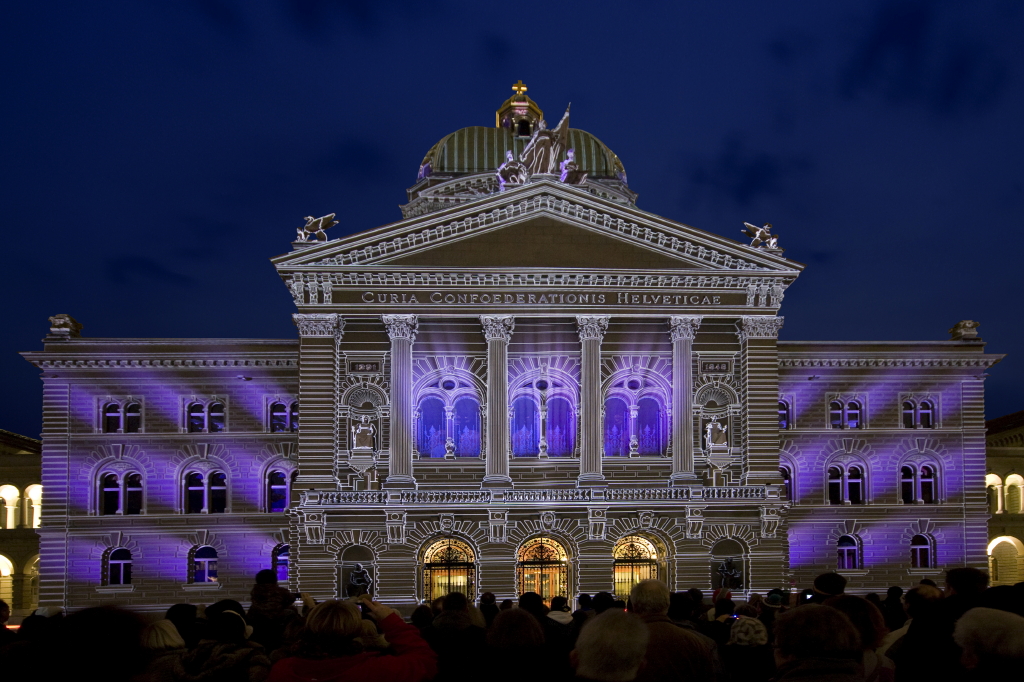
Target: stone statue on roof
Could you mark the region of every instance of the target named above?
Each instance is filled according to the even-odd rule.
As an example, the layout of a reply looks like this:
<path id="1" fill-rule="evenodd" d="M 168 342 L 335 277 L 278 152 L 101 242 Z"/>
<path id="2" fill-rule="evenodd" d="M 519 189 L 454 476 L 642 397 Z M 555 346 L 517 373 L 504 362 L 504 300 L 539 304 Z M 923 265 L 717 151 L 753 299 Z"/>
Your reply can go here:
<path id="1" fill-rule="evenodd" d="M 568 145 L 569 137 L 569 106 L 556 128 L 552 130 L 548 129 L 544 120 L 539 121 L 536 129 L 521 155 L 521 160 L 532 174 L 556 174 L 560 173 L 559 164 Z"/>
<path id="2" fill-rule="evenodd" d="M 583 184 L 587 177 L 587 173 L 579 170 L 579 166 L 575 159 L 575 150 L 571 148 L 566 151 L 566 160 L 561 162 L 559 166 L 560 170 L 560 181 L 567 184 Z"/>
<path id="3" fill-rule="evenodd" d="M 335 214 L 334 213 L 318 218 L 311 216 L 304 217 L 306 223 L 303 227 L 297 228 L 297 241 L 303 242 L 307 241 L 312 237 L 319 241 L 327 241 L 325 230 L 338 224 L 338 221 L 334 220 Z"/>
<path id="4" fill-rule="evenodd" d="M 501 189 L 504 189 L 507 184 L 524 184 L 529 180 L 530 172 L 523 163 L 515 160 L 512 150 L 506 150 L 506 161 L 497 168 L 497 175 Z"/>

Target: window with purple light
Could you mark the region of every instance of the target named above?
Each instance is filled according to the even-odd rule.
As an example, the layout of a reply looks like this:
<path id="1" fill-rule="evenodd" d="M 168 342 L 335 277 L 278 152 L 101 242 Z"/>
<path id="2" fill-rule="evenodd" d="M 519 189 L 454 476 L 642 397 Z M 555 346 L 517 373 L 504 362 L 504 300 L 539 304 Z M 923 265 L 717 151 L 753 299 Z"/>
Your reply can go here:
<path id="1" fill-rule="evenodd" d="M 284 471 L 275 470 L 268 473 L 268 491 L 267 495 L 269 512 L 282 512 L 288 509 L 290 493 L 289 479 Z"/>
<path id="2" fill-rule="evenodd" d="M 475 398 L 465 397 L 457 400 L 454 405 L 454 429 L 455 455 L 460 456 L 478 457 L 481 451 L 480 422 L 480 404 Z"/>
<path id="3" fill-rule="evenodd" d="M 911 564 L 912 568 L 932 568 L 934 565 L 932 549 L 932 544 L 927 536 L 918 534 L 913 536 L 911 543 Z"/>
<path id="4" fill-rule="evenodd" d="M 552 456 L 573 456 L 575 449 L 576 427 L 575 415 L 570 402 L 566 397 L 556 396 L 547 400 L 547 413 L 546 436 L 548 447 L 548 454 Z"/>
<path id="5" fill-rule="evenodd" d="M 297 432 L 299 427 L 299 410 L 298 401 L 291 403 L 289 407 L 289 415 L 290 419 L 289 428 L 290 432 Z"/>
<path id="6" fill-rule="evenodd" d="M 829 403 L 830 428 L 837 429 L 843 428 L 844 424 L 842 403 L 835 401 Z"/>
<path id="7" fill-rule="evenodd" d="M 849 401 L 846 407 L 845 428 L 856 429 L 860 428 L 861 422 L 861 406 L 859 402 L 855 401 Z"/>
<path id="8" fill-rule="evenodd" d="M 225 513 L 227 505 L 227 485 L 226 474 L 222 472 L 212 472 L 209 477 L 209 513 Z"/>
<path id="9" fill-rule="evenodd" d="M 187 418 L 188 424 L 187 429 L 189 433 L 201 433 L 205 431 L 206 427 L 206 415 L 205 406 L 200 403 L 191 403 L 187 409 Z"/>
<path id="10" fill-rule="evenodd" d="M 185 479 L 185 513 L 201 513 L 205 511 L 206 494 L 205 479 L 202 473 L 197 472 L 187 473 Z"/>
<path id="11" fill-rule="evenodd" d="M 111 473 L 103 476 L 101 486 L 101 491 L 102 499 L 99 512 L 103 515 L 113 515 L 118 514 L 121 508 L 121 485 L 118 475 Z"/>
<path id="12" fill-rule="evenodd" d="M 125 476 L 124 481 L 124 508 L 123 513 L 127 515 L 136 515 L 142 513 L 143 503 L 143 486 L 141 473 L 130 473 Z"/>
<path id="13" fill-rule="evenodd" d="M 664 419 L 664 412 L 660 403 L 655 398 L 645 397 L 638 400 L 637 424 L 638 454 L 645 455 L 662 456 L 665 452 L 667 443 L 663 427 Z"/>
<path id="14" fill-rule="evenodd" d="M 903 466 L 901 469 L 901 498 L 904 504 L 914 504 L 917 498 L 916 493 L 916 476 L 913 466 Z"/>
<path id="15" fill-rule="evenodd" d="M 915 428 L 916 422 L 915 406 L 913 402 L 909 401 L 904 401 L 902 405 L 902 423 L 904 428 Z"/>
<path id="16" fill-rule="evenodd" d="M 444 402 L 438 397 L 426 397 L 420 401 L 418 420 L 417 449 L 421 457 L 438 457 L 443 458 L 445 454 L 446 428 L 445 421 L 445 409 Z"/>
<path id="17" fill-rule="evenodd" d="M 128 402 L 124 408 L 124 433 L 139 433 L 141 426 L 141 404 L 137 402 Z"/>
<path id="18" fill-rule="evenodd" d="M 838 562 L 837 566 L 838 570 L 855 570 L 860 568 L 860 555 L 858 543 L 852 536 L 841 536 L 837 543 Z"/>
<path id="19" fill-rule="evenodd" d="M 793 501 L 792 469 L 788 465 L 784 465 L 779 468 L 780 475 L 783 481 L 784 489 L 787 500 Z"/>
<path id="20" fill-rule="evenodd" d="M 843 470 L 837 466 L 829 467 L 828 474 L 828 496 L 829 504 L 836 505 L 843 504 Z"/>
<path id="21" fill-rule="evenodd" d="M 514 401 L 512 407 L 513 413 L 511 429 L 511 437 L 514 456 L 537 456 L 539 452 L 539 411 L 533 397 L 521 396 Z"/>
<path id="22" fill-rule="evenodd" d="M 920 404 L 918 412 L 918 422 L 921 428 L 925 428 L 929 429 L 934 428 L 934 420 L 933 422 L 934 410 L 931 401 L 923 400 Z"/>
<path id="23" fill-rule="evenodd" d="M 116 401 L 105 405 L 103 409 L 103 431 L 106 433 L 117 433 L 121 431 L 122 425 L 122 414 L 121 407 Z"/>
<path id="24" fill-rule="evenodd" d="M 289 414 L 288 407 L 283 402 L 275 402 L 270 407 L 270 433 L 281 433 L 289 431 Z"/>
<path id="25" fill-rule="evenodd" d="M 863 472 L 861 468 L 857 466 L 850 466 L 847 472 L 847 499 L 850 504 L 864 504 L 863 491 Z"/>
<path id="26" fill-rule="evenodd" d="M 109 585 L 130 585 L 132 581 L 132 554 L 128 549 L 122 548 L 108 550 L 106 557 L 104 584 Z"/>
<path id="27" fill-rule="evenodd" d="M 610 397 L 605 402 L 604 431 L 604 456 L 629 456 L 629 407 L 623 399 L 618 397 Z"/>
<path id="28" fill-rule="evenodd" d="M 287 582 L 289 578 L 289 562 L 290 546 L 287 544 L 280 544 L 275 547 L 272 552 L 272 570 L 274 570 L 279 582 Z"/>
<path id="29" fill-rule="evenodd" d="M 189 575 L 191 583 L 214 583 L 218 581 L 217 574 L 217 566 L 218 552 L 212 547 L 206 546 L 202 546 L 193 549 L 190 556 L 190 568 Z"/>
<path id="30" fill-rule="evenodd" d="M 791 421 L 789 404 L 784 401 L 778 401 L 778 412 L 779 430 L 789 430 Z"/>
<path id="31" fill-rule="evenodd" d="M 214 402 L 209 405 L 208 412 L 208 429 L 210 433 L 221 432 L 225 430 L 225 408 L 223 403 L 219 402 Z"/>

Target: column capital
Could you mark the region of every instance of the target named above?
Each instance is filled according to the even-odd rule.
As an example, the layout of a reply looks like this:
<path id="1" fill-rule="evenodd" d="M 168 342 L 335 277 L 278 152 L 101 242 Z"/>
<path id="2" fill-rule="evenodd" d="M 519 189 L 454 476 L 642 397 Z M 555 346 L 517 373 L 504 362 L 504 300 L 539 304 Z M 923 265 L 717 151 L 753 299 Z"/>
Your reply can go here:
<path id="1" fill-rule="evenodd" d="M 579 337 L 581 341 L 592 340 L 602 340 L 608 326 L 610 316 L 576 316 Z"/>
<path id="2" fill-rule="evenodd" d="M 703 318 L 702 316 L 671 316 L 669 319 L 670 335 L 673 342 L 683 340 L 693 340 Z"/>
<path id="3" fill-rule="evenodd" d="M 340 338 L 343 334 L 345 322 L 342 316 L 337 314 L 326 314 L 322 313 L 302 314 L 297 313 L 292 315 L 293 321 L 297 327 L 301 337 L 335 337 Z"/>
<path id="4" fill-rule="evenodd" d="M 514 327 L 514 317 L 510 315 L 504 316 L 497 316 L 485 315 L 479 317 L 483 328 L 483 335 L 487 341 L 498 340 L 508 343 L 510 341 Z"/>
<path id="5" fill-rule="evenodd" d="M 776 339 L 781 328 L 784 322 L 784 317 L 778 316 L 742 316 L 740 319 L 737 333 L 741 342 L 744 342 L 750 339 Z"/>
<path id="6" fill-rule="evenodd" d="M 399 339 L 406 339 L 411 342 L 415 340 L 416 335 L 418 331 L 418 317 L 415 315 L 382 315 L 382 320 L 385 326 L 390 339 L 394 340 Z"/>

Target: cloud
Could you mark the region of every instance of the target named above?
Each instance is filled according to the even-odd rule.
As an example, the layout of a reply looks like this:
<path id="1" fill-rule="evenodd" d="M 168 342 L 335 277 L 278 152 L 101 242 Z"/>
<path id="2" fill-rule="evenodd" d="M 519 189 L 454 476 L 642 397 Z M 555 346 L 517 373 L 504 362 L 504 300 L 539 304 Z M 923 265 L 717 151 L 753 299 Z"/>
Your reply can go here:
<path id="1" fill-rule="evenodd" d="M 995 100 L 1006 87 L 1008 72 L 1005 60 L 985 43 L 970 36 L 967 26 L 948 26 L 939 13 L 943 10 L 939 4 L 918 0 L 896 0 L 882 4 L 840 70 L 840 89 L 848 98 L 864 94 L 877 94 L 894 104 L 919 103 L 942 115 L 963 109 L 982 109 Z"/>
<path id="2" fill-rule="evenodd" d="M 152 258 L 135 256 L 121 256 L 107 259 L 105 264 L 106 278 L 113 284 L 131 284 L 143 281 L 154 281 L 182 286 L 191 285 L 195 280 L 191 277 L 170 270 Z"/>
<path id="3" fill-rule="evenodd" d="M 750 150 L 739 136 L 733 135 L 724 139 L 721 151 L 713 158 L 700 160 L 690 173 L 689 180 L 695 195 L 709 194 L 725 198 L 742 207 L 748 207 L 763 196 L 784 193 L 787 178 L 810 168 L 810 161 L 797 157 L 786 157 L 770 153 Z"/>

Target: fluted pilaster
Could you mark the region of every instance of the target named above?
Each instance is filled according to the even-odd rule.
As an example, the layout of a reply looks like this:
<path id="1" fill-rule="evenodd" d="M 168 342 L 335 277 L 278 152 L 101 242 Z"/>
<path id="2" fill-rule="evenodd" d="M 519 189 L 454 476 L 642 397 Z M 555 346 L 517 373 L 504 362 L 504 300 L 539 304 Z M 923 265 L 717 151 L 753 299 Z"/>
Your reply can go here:
<path id="1" fill-rule="evenodd" d="M 672 316 L 669 320 L 670 334 L 672 342 L 673 385 L 672 390 L 672 448 L 673 456 L 671 481 L 674 485 L 695 480 L 693 445 L 692 378 L 692 344 L 703 317 Z"/>
<path id="2" fill-rule="evenodd" d="M 745 473 L 746 483 L 752 485 L 779 482 L 778 371 L 777 336 L 783 324 L 783 317 L 765 316 L 742 316 L 738 326 L 738 336 L 741 343 L 741 373 L 747 429 L 747 449 L 745 460 Z"/>
<path id="3" fill-rule="evenodd" d="M 511 487 L 511 479 L 509 475 L 509 443 L 507 350 L 514 327 L 514 318 L 510 316 L 481 316 L 480 319 L 487 345 L 487 432 L 484 487 Z"/>
<path id="4" fill-rule="evenodd" d="M 336 413 L 335 407 L 336 365 L 338 347 L 344 332 L 345 323 L 341 315 L 333 314 L 293 314 L 293 320 L 299 332 L 299 403 L 301 407 L 301 427 L 298 434 L 299 450 L 301 454 L 295 488 L 331 490 L 336 488 L 334 440 Z"/>
<path id="5" fill-rule="evenodd" d="M 581 402 L 580 409 L 581 419 L 580 438 L 581 448 L 579 485 L 602 485 L 605 480 L 602 471 L 602 423 L 601 376 L 601 344 L 609 323 L 609 316 L 577 316 L 577 326 L 582 348 L 581 355 Z"/>
<path id="6" fill-rule="evenodd" d="M 390 374 L 391 404 L 391 444 L 388 476 L 384 488 L 416 488 L 412 471 L 413 437 L 412 348 L 418 328 L 418 318 L 414 315 L 383 315 L 382 319 L 391 341 L 391 370 Z"/>

